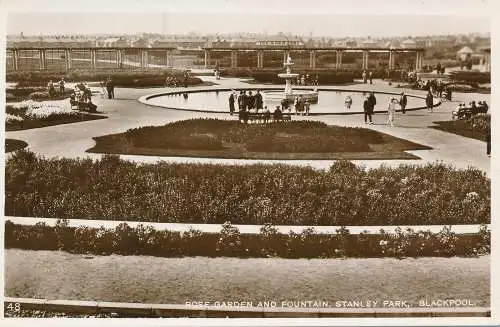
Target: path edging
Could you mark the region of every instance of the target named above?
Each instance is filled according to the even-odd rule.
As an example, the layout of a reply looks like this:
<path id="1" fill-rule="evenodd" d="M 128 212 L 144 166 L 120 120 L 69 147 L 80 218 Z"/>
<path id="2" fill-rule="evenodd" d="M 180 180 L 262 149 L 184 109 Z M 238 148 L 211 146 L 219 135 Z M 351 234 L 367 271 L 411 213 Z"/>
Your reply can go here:
<path id="1" fill-rule="evenodd" d="M 448 308 L 413 308 L 403 309 L 381 308 L 359 309 L 317 308 L 272 308 L 238 307 L 205 306 L 195 305 L 141 303 L 107 302 L 69 300 L 52 300 L 28 298 L 22 298 L 4 297 L 4 307 L 19 304 L 20 309 L 74 313 L 92 314 L 107 313 L 112 313 L 150 317 L 169 317 L 173 318 L 186 317 L 209 318 L 283 318 L 298 317 L 302 318 L 339 317 L 362 317 L 366 318 L 381 317 L 491 317 L 491 309 L 486 307 Z"/>

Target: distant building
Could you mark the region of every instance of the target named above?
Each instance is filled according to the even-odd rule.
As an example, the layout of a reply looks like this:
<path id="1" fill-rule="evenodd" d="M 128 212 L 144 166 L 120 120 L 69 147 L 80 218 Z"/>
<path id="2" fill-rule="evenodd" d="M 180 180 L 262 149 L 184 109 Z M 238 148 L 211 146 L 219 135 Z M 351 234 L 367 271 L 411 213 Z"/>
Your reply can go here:
<path id="1" fill-rule="evenodd" d="M 369 38 L 365 40 L 364 40 L 359 43 L 359 47 L 364 48 L 378 48 L 379 46 L 379 44 L 374 40 Z"/>
<path id="2" fill-rule="evenodd" d="M 275 36 L 269 36 L 256 40 L 255 45 L 258 46 L 272 47 L 295 46 L 293 47 L 300 46 L 304 46 L 304 42 L 300 39 L 296 37 L 289 37 L 282 35 L 277 35 Z"/>
<path id="3" fill-rule="evenodd" d="M 413 49 L 417 48 L 417 42 L 412 39 L 407 39 L 401 43 L 402 48 L 407 49 Z"/>
<path id="4" fill-rule="evenodd" d="M 474 52 L 470 47 L 466 46 L 462 48 L 457 52 L 457 58 L 461 61 L 467 61 L 471 59 Z"/>

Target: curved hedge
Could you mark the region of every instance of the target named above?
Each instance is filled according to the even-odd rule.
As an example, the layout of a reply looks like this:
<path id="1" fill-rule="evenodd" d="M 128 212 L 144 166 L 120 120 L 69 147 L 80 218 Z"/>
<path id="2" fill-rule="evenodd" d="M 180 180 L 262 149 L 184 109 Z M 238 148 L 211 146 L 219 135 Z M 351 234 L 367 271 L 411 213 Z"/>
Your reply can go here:
<path id="1" fill-rule="evenodd" d="M 475 234 L 456 234 L 445 226 L 438 234 L 427 231 L 415 232 L 410 229 L 404 231 L 399 228 L 392 234 L 385 233 L 375 234 L 350 234 L 346 228 L 339 228 L 334 235 L 316 234 L 313 228 L 306 229 L 299 233 L 279 234 L 273 225 L 266 225 L 261 228 L 260 234 L 240 234 L 239 230 L 229 222 L 223 223 L 220 233 L 203 233 L 197 230 L 192 230 L 183 233 L 164 230 L 157 230 L 142 225 L 132 228 L 125 223 L 118 225 L 115 229 L 82 227 L 68 227 L 68 221 L 59 220 L 53 228 L 40 222 L 33 226 L 17 225 L 8 220 L 5 224 L 5 247 L 35 250 L 60 250 L 77 253 L 136 255 L 150 255 L 164 257 L 199 256 L 313 258 L 358 257 L 377 257 L 472 256 L 490 253 L 490 231 L 484 226 Z"/>
<path id="2" fill-rule="evenodd" d="M 383 167 L 365 170 L 347 161 L 337 161 L 326 171 L 280 164 L 270 165 L 262 164 L 250 165 L 178 164 L 174 163 L 140 164 L 120 160 L 118 156 L 104 156 L 101 160 L 81 159 L 45 159 L 22 149 L 7 160 L 5 174 L 5 215 L 16 216 L 125 220 L 159 222 L 206 223 L 221 223 L 228 221 L 238 224 L 317 225 L 343 226 L 352 225 L 381 225 L 478 224 L 490 222 L 490 179 L 478 169 L 458 170 L 440 163 L 428 164 L 424 166 L 402 165 L 397 168 Z"/>

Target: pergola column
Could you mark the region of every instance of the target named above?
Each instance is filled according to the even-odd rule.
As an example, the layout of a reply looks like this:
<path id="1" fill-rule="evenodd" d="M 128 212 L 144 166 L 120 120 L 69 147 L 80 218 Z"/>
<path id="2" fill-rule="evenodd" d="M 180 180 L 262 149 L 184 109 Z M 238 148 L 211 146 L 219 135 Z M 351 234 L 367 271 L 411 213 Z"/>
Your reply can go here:
<path id="1" fill-rule="evenodd" d="M 309 67 L 309 68 L 314 69 L 315 69 L 316 65 L 316 51 L 314 50 L 310 50 Z"/>
<path id="2" fill-rule="evenodd" d="M 237 68 L 238 66 L 238 52 L 236 50 L 232 50 L 231 53 L 231 68 Z"/>
<path id="3" fill-rule="evenodd" d="M 388 66 L 389 70 L 392 70 L 393 68 L 393 51 L 391 50 L 389 50 L 389 61 Z"/>
<path id="4" fill-rule="evenodd" d="M 96 49 L 92 49 L 90 50 L 91 52 L 91 69 L 96 69 L 96 65 L 97 61 L 96 59 L 97 55 L 96 53 Z"/>
<path id="5" fill-rule="evenodd" d="M 116 52 L 116 68 L 119 69 L 123 67 L 121 67 L 122 65 L 122 54 L 120 49 L 117 49 Z"/>
<path id="6" fill-rule="evenodd" d="M 141 50 L 141 70 L 149 69 L 148 68 L 148 50 Z"/>
<path id="7" fill-rule="evenodd" d="M 173 67 L 172 52 L 171 50 L 167 50 L 166 53 L 166 63 L 167 67 Z"/>
<path id="8" fill-rule="evenodd" d="M 484 67 L 486 72 L 491 72 L 491 53 L 489 52 L 485 52 L 484 59 Z"/>
<path id="9" fill-rule="evenodd" d="M 343 54 L 342 50 L 336 50 L 336 69 L 341 69 L 342 65 L 342 52 Z"/>
<path id="10" fill-rule="evenodd" d="M 205 50 L 205 63 L 204 61 L 205 68 L 208 68 L 210 64 L 210 50 L 206 49 Z"/>
<path id="11" fill-rule="evenodd" d="M 258 50 L 257 53 L 257 65 L 258 67 L 256 68 L 263 68 L 264 51 L 262 50 Z"/>
<path id="12" fill-rule="evenodd" d="M 45 57 L 46 52 L 45 49 L 39 49 L 39 68 L 42 70 L 46 68 L 46 64 Z"/>
<path id="13" fill-rule="evenodd" d="M 364 50 L 363 53 L 363 69 L 368 69 L 369 53 L 369 51 L 368 50 Z"/>
<path id="14" fill-rule="evenodd" d="M 71 50 L 69 49 L 65 49 L 65 62 L 66 70 L 70 70 L 71 68 Z"/>
<path id="15" fill-rule="evenodd" d="M 13 68 L 14 70 L 18 70 L 19 68 L 19 50 L 15 49 L 13 50 L 12 50 Z"/>
<path id="16" fill-rule="evenodd" d="M 420 70 L 420 52 L 418 51 L 416 51 L 416 57 L 415 66 L 415 70 L 418 71 Z"/>

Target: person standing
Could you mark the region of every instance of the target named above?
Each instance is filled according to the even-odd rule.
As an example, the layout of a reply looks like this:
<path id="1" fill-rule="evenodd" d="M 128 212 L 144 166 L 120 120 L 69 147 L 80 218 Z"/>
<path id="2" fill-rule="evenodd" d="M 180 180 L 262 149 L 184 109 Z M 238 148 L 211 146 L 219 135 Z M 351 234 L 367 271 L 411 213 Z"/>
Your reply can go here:
<path id="1" fill-rule="evenodd" d="M 310 103 L 308 99 L 306 99 L 304 103 L 304 107 L 305 115 L 308 116 L 309 116 L 310 107 Z"/>
<path id="2" fill-rule="evenodd" d="M 371 113 L 373 114 L 375 110 L 376 100 L 376 98 L 374 92 L 371 92 L 369 96 L 371 109 Z"/>
<path id="3" fill-rule="evenodd" d="M 230 115 L 232 116 L 235 110 L 234 102 L 235 103 L 234 93 L 232 92 L 229 97 L 229 103 Z"/>
<path id="4" fill-rule="evenodd" d="M 396 109 L 396 103 L 397 101 L 394 97 L 390 99 L 388 106 L 388 119 L 386 124 L 389 125 L 394 126 L 394 117 Z"/>
<path id="5" fill-rule="evenodd" d="M 406 113 L 407 97 L 404 92 L 401 92 L 401 94 L 399 102 L 401 109 L 402 113 L 404 114 Z"/>
<path id="6" fill-rule="evenodd" d="M 257 109 L 262 109 L 263 107 L 263 102 L 262 93 L 261 95 L 260 90 L 257 90 L 257 93 L 255 95 L 255 105 Z"/>
<path id="7" fill-rule="evenodd" d="M 255 97 L 252 93 L 252 91 L 249 91 L 249 94 L 247 99 L 247 103 L 248 109 L 254 109 L 255 107 Z"/>
<path id="8" fill-rule="evenodd" d="M 374 84 L 372 83 L 373 75 L 372 71 L 371 70 L 369 73 L 369 78 L 370 84 Z"/>
<path id="9" fill-rule="evenodd" d="M 487 151 L 487 154 L 490 158 L 491 154 L 491 128 L 488 128 L 486 134 Z"/>
<path id="10" fill-rule="evenodd" d="M 60 78 L 62 79 L 59 82 L 59 89 L 61 94 L 65 92 L 65 83 L 64 78 Z"/>
<path id="11" fill-rule="evenodd" d="M 352 103 L 352 99 L 348 94 L 345 99 L 345 106 L 347 110 L 348 108 L 348 111 L 351 107 Z"/>
<path id="12" fill-rule="evenodd" d="M 372 120 L 371 103 L 370 99 L 368 96 L 363 103 L 364 115 L 365 124 L 368 124 L 368 118 L 370 124 L 373 124 Z"/>
<path id="13" fill-rule="evenodd" d="M 238 105 L 238 109 L 241 110 L 243 109 L 243 91 L 240 90 L 240 93 L 237 99 Z"/>
<path id="14" fill-rule="evenodd" d="M 366 84 L 367 84 L 367 75 L 366 71 L 363 71 L 362 75 L 363 83 Z"/>
<path id="15" fill-rule="evenodd" d="M 433 96 L 430 90 L 429 90 L 427 95 L 426 98 L 426 104 L 428 111 L 433 112 Z"/>

